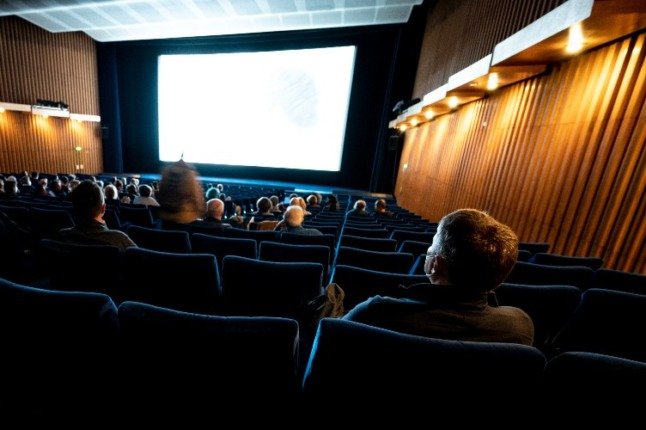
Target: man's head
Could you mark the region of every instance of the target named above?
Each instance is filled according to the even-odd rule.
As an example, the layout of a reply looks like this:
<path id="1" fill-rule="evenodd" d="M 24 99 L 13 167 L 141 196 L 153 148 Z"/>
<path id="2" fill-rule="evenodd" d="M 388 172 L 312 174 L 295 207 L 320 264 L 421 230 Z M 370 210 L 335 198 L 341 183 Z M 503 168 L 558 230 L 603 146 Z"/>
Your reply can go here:
<path id="1" fill-rule="evenodd" d="M 224 202 L 221 200 L 216 198 L 214 199 L 210 199 L 207 203 L 207 216 L 218 220 L 222 220 L 221 219 L 224 213 Z"/>
<path id="2" fill-rule="evenodd" d="M 87 221 L 95 219 L 101 216 L 105 211 L 104 195 L 102 190 L 96 183 L 89 180 L 84 180 L 77 186 L 73 190 L 70 195 L 70 199 L 73 205 L 73 211 L 76 218 L 81 221 Z"/>
<path id="3" fill-rule="evenodd" d="M 366 207 L 366 202 L 363 200 L 357 200 L 354 204 L 354 209 L 359 210 L 364 210 Z"/>
<path id="4" fill-rule="evenodd" d="M 304 218 L 304 214 L 303 210 L 300 206 L 296 205 L 290 205 L 286 210 L 284 214 L 284 219 L 286 224 L 291 227 L 298 227 L 302 225 Z"/>
<path id="5" fill-rule="evenodd" d="M 515 233 L 507 226 L 499 222 L 484 212 L 473 209 L 462 209 L 444 216 L 440 222 L 432 244 L 428 251 L 425 266 L 425 271 L 432 284 L 447 284 L 484 292 L 492 290 L 500 285 L 511 270 L 517 258 L 518 248 L 518 239 Z"/>
<path id="6" fill-rule="evenodd" d="M 375 211 L 378 212 L 385 212 L 387 205 L 386 201 L 383 199 L 379 199 L 375 201 Z"/>
<path id="7" fill-rule="evenodd" d="M 150 197 L 152 193 L 152 188 L 148 185 L 144 184 L 139 186 L 139 192 L 140 196 L 145 197 Z"/>

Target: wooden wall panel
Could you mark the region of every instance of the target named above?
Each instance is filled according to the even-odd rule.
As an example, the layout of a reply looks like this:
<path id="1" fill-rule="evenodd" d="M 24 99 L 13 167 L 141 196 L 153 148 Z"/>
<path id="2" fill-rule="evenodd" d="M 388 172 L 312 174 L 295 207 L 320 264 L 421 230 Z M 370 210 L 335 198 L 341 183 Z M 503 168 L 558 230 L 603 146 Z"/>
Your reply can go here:
<path id="1" fill-rule="evenodd" d="M 36 99 L 61 100 L 68 104 L 72 113 L 99 115 L 98 80 L 95 42 L 83 33 L 70 33 L 52 34 L 17 17 L 1 17 L 0 22 L 0 101 L 21 104 L 34 104 Z M 80 171 L 86 173 L 97 173 L 103 171 L 100 125 L 96 123 L 78 123 L 67 119 L 50 117 L 46 119 L 22 112 L 0 112 L 0 172 L 35 170 L 46 172 L 77 172 L 76 165 L 83 164 L 84 168 Z M 77 145 L 83 148 L 80 154 L 73 150 Z"/>
<path id="2" fill-rule="evenodd" d="M 545 241 L 551 244 L 550 252 L 571 255 L 597 256 L 604 259 L 606 267 L 646 274 L 646 64 L 646 33 L 642 33 L 554 66 L 550 73 L 500 90 L 490 97 L 461 107 L 457 112 L 441 116 L 433 121 L 407 131 L 395 192 L 400 204 L 432 220 L 439 220 L 444 214 L 463 207 L 482 208 L 514 229 L 522 241 Z"/>
<path id="3" fill-rule="evenodd" d="M 461 70 L 493 52 L 495 45 L 560 5 L 567 0 L 438 0 L 434 7 L 429 8 L 427 22 L 419 60 L 413 98 L 420 97 L 446 83 L 451 75 Z"/>

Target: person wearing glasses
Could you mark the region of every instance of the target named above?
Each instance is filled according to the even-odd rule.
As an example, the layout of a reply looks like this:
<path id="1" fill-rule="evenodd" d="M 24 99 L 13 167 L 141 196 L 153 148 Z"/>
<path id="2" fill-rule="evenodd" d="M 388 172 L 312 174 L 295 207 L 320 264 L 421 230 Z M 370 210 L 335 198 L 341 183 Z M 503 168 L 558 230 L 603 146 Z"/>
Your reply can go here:
<path id="1" fill-rule="evenodd" d="M 430 283 L 418 284 L 399 289 L 398 298 L 377 296 L 360 303 L 343 318 L 404 333 L 437 338 L 471 341 L 506 342 L 533 345 L 534 327 L 531 318 L 522 310 L 514 307 L 489 305 L 488 297 L 506 278 L 517 260 L 518 238 L 512 230 L 486 213 L 475 209 L 460 209 L 442 218 L 427 254 L 424 269 Z"/>

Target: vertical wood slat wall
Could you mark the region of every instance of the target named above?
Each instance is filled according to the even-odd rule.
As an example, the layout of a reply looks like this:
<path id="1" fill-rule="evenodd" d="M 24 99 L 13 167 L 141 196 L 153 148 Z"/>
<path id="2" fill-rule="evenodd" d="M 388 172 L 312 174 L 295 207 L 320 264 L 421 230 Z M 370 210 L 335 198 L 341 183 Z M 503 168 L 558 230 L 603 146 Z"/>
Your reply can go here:
<path id="1" fill-rule="evenodd" d="M 494 1 L 458 0 L 438 0 L 435 6 L 429 9 L 426 27 L 419 60 L 413 98 L 420 97 L 446 83 L 451 75 L 463 69 L 493 52 L 495 45 L 560 5 L 567 0 L 498 0 Z"/>
<path id="2" fill-rule="evenodd" d="M 396 187 L 398 203 L 432 220 L 439 220 L 443 215 L 459 208 L 470 207 L 484 209 L 516 231 L 521 241 L 549 241 L 551 253 L 602 257 L 607 268 L 646 274 L 646 38 L 645 32 L 556 65 L 549 74 L 502 89 L 488 98 L 462 106 L 457 111 L 407 131 Z"/>
<path id="3" fill-rule="evenodd" d="M 52 34 L 17 17 L 1 17 L 0 22 L 0 101 L 21 104 L 34 104 L 38 98 L 68 103 L 71 112 L 85 114 L 99 115 L 98 79 L 95 42 L 83 33 L 70 33 Z M 45 118 L 25 112 L 6 111 L 0 114 L 0 172 L 35 170 L 52 173 L 61 172 L 77 172 L 76 165 L 83 165 L 82 173 L 96 173 L 103 171 L 102 146 L 99 123 L 87 122 L 80 123 L 64 118 L 51 117 Z M 82 148 L 80 153 L 73 149 L 78 146 Z"/>

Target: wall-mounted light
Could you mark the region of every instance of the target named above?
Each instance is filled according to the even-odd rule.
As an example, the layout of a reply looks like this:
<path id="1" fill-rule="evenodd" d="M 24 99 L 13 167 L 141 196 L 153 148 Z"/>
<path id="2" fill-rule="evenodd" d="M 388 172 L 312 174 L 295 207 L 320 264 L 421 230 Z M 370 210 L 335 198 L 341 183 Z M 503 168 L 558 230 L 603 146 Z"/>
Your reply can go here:
<path id="1" fill-rule="evenodd" d="M 566 48 L 566 52 L 572 54 L 580 52 L 583 48 L 584 40 L 581 22 L 578 22 L 573 25 L 569 27 L 568 34 L 568 40 Z"/>
<path id="2" fill-rule="evenodd" d="M 425 118 L 430 121 L 431 120 L 435 117 L 435 115 L 433 111 L 429 109 L 424 114 Z"/>
<path id="3" fill-rule="evenodd" d="M 73 149 L 75 149 L 75 151 L 80 152 L 82 151 L 82 147 L 81 146 L 77 146 Z"/>
<path id="4" fill-rule="evenodd" d="M 416 127 L 419 123 L 419 122 L 416 118 L 412 118 L 414 119 L 411 119 L 410 124 L 411 122 L 411 127 Z"/>
<path id="5" fill-rule="evenodd" d="M 450 109 L 454 109 L 458 107 L 459 103 L 459 101 L 457 97 L 455 96 L 450 96 L 448 100 L 448 105 Z"/>
<path id="6" fill-rule="evenodd" d="M 36 115 L 40 115 L 46 117 L 50 116 L 61 117 L 65 117 L 67 118 L 71 116 L 69 110 L 61 107 L 54 107 L 39 105 L 36 104 L 31 106 L 31 110 L 32 114 Z"/>
<path id="7" fill-rule="evenodd" d="M 499 77 L 498 73 L 494 72 L 493 72 L 488 75 L 487 83 L 487 87 L 486 85 L 487 90 L 492 91 L 498 88 L 499 82 Z"/>

